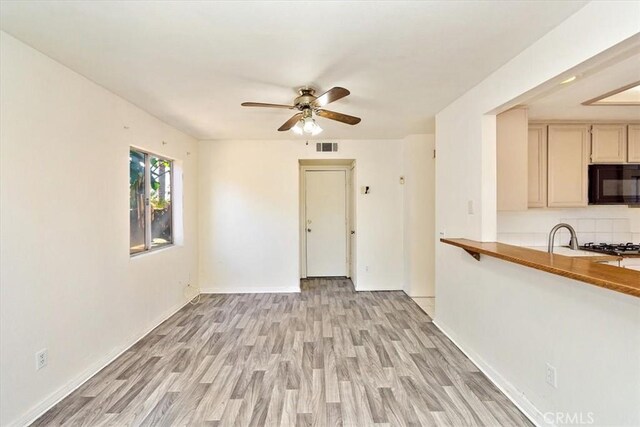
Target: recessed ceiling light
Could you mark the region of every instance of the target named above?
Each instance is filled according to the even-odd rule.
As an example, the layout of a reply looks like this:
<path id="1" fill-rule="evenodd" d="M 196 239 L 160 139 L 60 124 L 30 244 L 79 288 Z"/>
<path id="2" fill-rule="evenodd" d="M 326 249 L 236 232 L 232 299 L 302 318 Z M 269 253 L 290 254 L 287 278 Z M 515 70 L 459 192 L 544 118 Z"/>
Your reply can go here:
<path id="1" fill-rule="evenodd" d="M 575 79 L 576 81 L 577 76 L 573 75 L 575 76 L 572 76 L 561 82 L 561 84 L 567 84 L 573 82 Z"/>

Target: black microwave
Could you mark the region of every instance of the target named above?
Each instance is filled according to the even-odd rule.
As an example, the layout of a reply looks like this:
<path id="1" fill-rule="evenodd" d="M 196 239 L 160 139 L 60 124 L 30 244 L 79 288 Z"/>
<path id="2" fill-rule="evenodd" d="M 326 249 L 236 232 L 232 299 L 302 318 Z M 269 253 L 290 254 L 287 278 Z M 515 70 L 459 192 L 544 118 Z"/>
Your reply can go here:
<path id="1" fill-rule="evenodd" d="M 612 204 L 616 204 L 633 205 L 640 204 L 640 164 L 620 164 L 616 165 L 589 165 L 589 171 L 588 175 L 589 181 L 589 204 L 599 205 Z"/>

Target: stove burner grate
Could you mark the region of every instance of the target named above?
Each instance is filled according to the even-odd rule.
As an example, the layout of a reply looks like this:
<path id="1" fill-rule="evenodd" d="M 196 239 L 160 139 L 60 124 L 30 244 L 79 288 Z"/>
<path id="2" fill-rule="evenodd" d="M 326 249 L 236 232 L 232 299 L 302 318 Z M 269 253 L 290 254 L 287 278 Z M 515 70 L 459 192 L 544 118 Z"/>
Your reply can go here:
<path id="1" fill-rule="evenodd" d="M 616 254 L 616 255 L 623 254 L 640 254 L 640 244 L 628 243 L 615 244 L 601 243 L 597 244 L 593 242 L 589 242 L 584 245 L 579 247 L 580 249 L 585 250 L 596 252 Z"/>

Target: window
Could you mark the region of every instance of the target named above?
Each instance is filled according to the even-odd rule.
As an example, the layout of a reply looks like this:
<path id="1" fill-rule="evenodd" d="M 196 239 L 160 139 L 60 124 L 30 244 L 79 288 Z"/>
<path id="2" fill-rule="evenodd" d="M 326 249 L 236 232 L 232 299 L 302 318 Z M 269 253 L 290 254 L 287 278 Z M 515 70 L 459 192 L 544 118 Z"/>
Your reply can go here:
<path id="1" fill-rule="evenodd" d="M 173 162 L 168 159 L 131 148 L 130 153 L 130 254 L 136 254 L 172 244 L 173 240 L 172 227 L 173 223 L 172 216 Z"/>

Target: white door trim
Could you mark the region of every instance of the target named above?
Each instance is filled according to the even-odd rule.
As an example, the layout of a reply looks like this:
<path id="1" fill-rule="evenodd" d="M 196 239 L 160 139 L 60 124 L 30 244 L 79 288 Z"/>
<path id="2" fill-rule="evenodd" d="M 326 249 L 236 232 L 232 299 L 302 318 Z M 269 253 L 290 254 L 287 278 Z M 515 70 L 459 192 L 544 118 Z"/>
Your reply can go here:
<path id="1" fill-rule="evenodd" d="M 350 184 L 353 179 L 354 165 L 300 165 L 299 170 L 299 223 L 300 245 L 300 278 L 307 278 L 307 254 L 306 249 L 307 245 L 306 232 L 306 207 L 305 203 L 306 197 L 306 184 L 305 175 L 307 171 L 345 171 L 345 192 L 346 198 L 345 221 L 346 227 L 345 240 L 346 248 L 345 271 L 349 278 L 351 275 L 351 269 L 356 268 L 351 261 L 351 246 L 350 231 L 355 229 L 352 220 L 353 199 L 354 195 Z"/>

